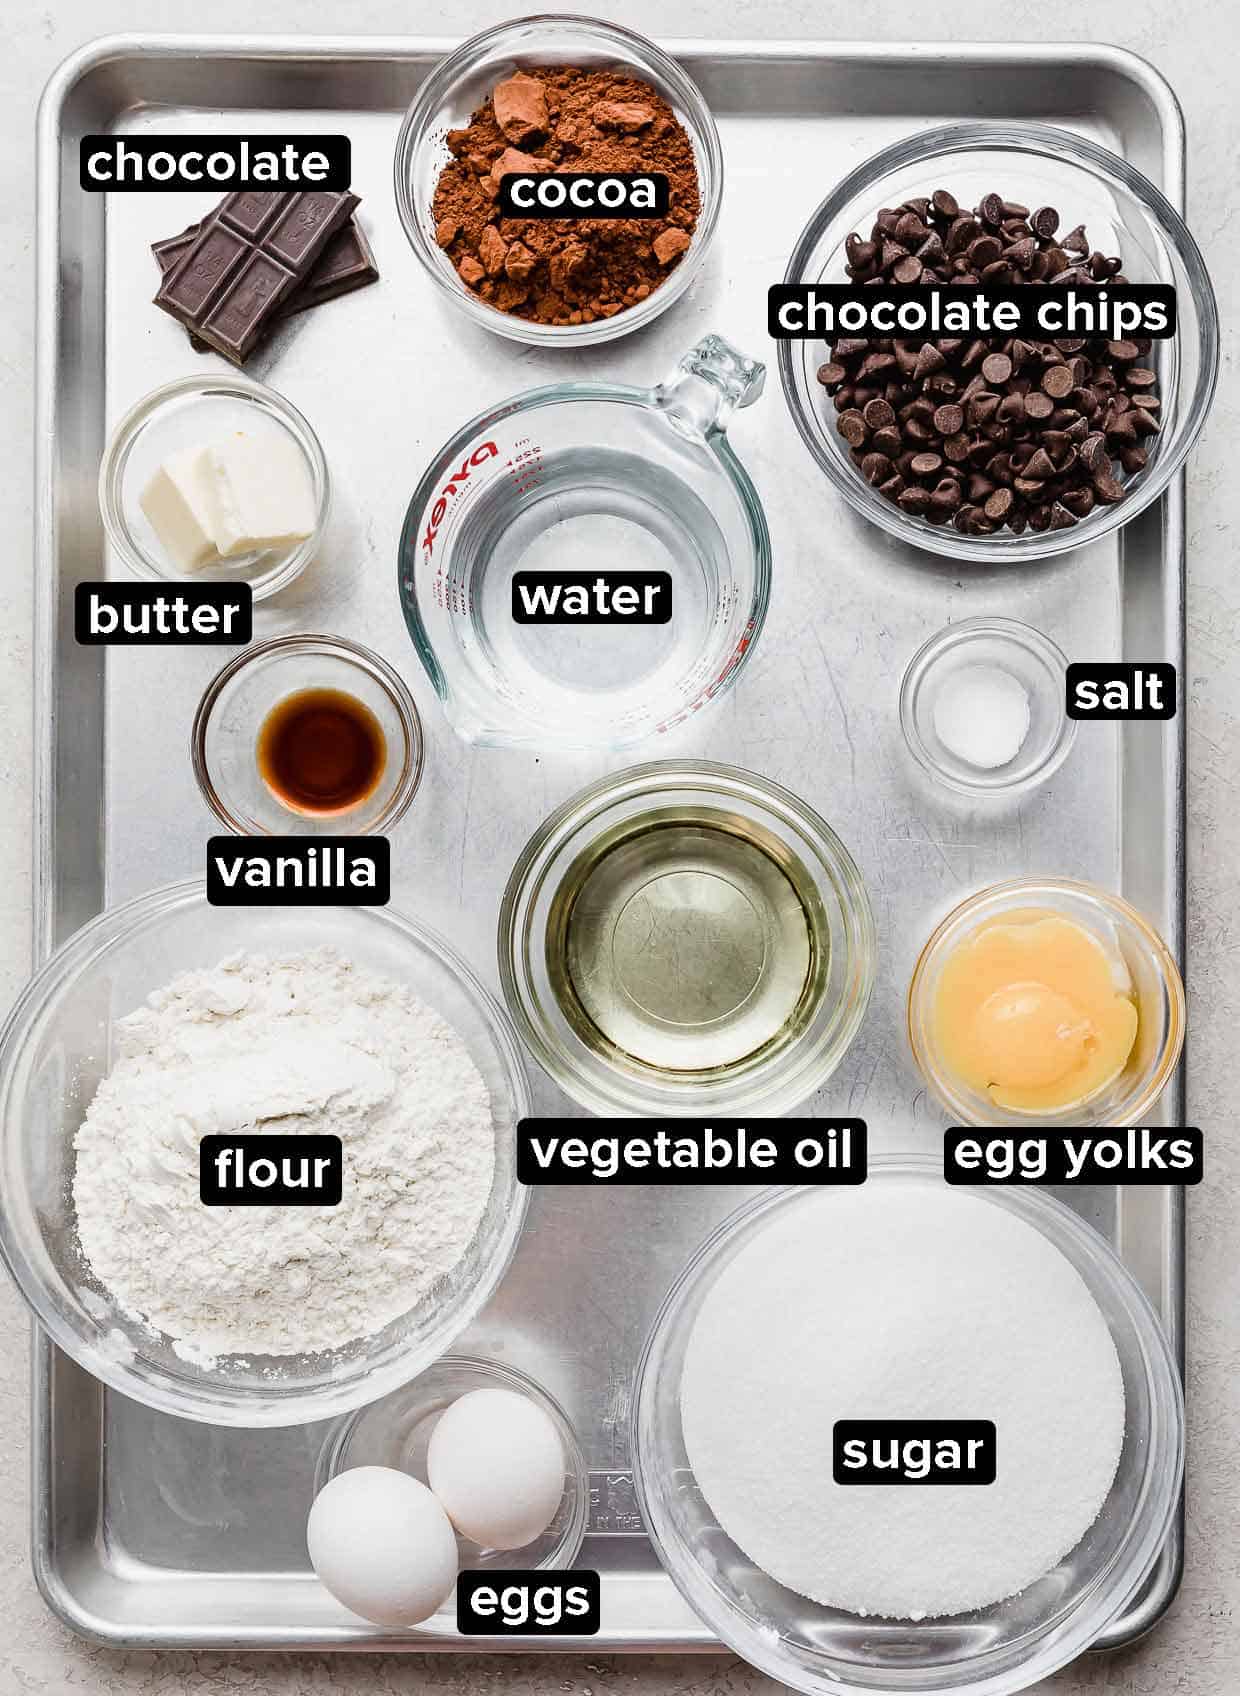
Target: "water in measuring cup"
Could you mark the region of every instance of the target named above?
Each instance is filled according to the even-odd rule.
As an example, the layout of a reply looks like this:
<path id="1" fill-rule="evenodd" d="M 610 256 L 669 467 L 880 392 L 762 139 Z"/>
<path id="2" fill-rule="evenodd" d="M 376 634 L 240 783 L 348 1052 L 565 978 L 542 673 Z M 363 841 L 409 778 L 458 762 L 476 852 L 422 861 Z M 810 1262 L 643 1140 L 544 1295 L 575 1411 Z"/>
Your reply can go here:
<path id="1" fill-rule="evenodd" d="M 465 658 L 485 674 L 485 683 L 542 720 L 568 714 L 564 722 L 620 728 L 672 715 L 711 680 L 710 635 L 729 574 L 725 539 L 708 507 L 676 471 L 637 454 L 594 444 L 547 454 L 534 487 L 522 488 L 508 478 L 492 481 L 467 512 L 457 546 L 468 588 L 469 638 L 461 643 Z M 512 575 L 518 571 L 577 574 L 593 571 L 668 571 L 672 581 L 672 617 L 668 624 L 589 623 L 519 624 L 512 617 Z"/>

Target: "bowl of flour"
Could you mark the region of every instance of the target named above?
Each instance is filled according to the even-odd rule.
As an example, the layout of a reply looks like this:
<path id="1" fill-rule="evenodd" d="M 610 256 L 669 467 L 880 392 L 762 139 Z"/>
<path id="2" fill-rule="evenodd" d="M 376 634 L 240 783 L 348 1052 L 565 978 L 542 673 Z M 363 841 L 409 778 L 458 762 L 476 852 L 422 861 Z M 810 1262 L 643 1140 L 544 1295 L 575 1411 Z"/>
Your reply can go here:
<path id="1" fill-rule="evenodd" d="M 769 1675 L 805 1693 L 954 1692 L 999 1696 L 1037 1683 L 1089 1646 L 1137 1592 L 1161 1550 L 1177 1505 L 1183 1461 L 1183 1403 L 1177 1369 L 1154 1311 L 1124 1266 L 1089 1223 L 1040 1189 L 947 1187 L 937 1162 L 909 1156 L 874 1159 L 863 1187 L 780 1189 L 742 1207 L 701 1247 L 665 1301 L 640 1363 L 632 1410 L 635 1475 L 643 1513 L 659 1557 L 688 1601 L 722 1641 Z M 923 1434 L 973 1435 L 990 1424 L 994 1478 L 926 1470 L 959 1459 L 953 1447 L 927 1446 Z"/>
<path id="2" fill-rule="evenodd" d="M 448 1348 L 499 1285 L 519 1239 L 528 1192 L 515 1181 L 514 1128 L 529 1104 L 518 1044 L 505 1016 L 467 966 L 433 933 L 387 908 L 208 907 L 201 882 L 172 885 L 100 916 L 71 939 L 30 985 L 0 1037 L 0 1119 L 3 1167 L 0 1250 L 35 1314 L 60 1348 L 113 1388 L 164 1411 L 221 1425 L 287 1425 L 331 1417 L 373 1400 L 415 1376 Z M 282 1152 L 284 1137 L 339 1140 L 340 1201 L 305 1205 L 206 1205 L 201 1193 L 204 1152 L 258 1135 Z"/>

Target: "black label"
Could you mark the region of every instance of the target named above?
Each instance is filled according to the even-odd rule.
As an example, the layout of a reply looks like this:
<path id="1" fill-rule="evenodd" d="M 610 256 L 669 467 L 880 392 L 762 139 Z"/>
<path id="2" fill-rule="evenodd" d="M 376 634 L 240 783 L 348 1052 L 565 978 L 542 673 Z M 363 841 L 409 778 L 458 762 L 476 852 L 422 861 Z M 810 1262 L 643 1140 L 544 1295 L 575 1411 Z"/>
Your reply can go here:
<path id="1" fill-rule="evenodd" d="M 199 1143 L 200 1199 L 206 1206 L 337 1206 L 342 1198 L 343 1163 L 341 1138 L 333 1135 L 276 1135 L 248 1134 L 209 1134 Z"/>
<path id="2" fill-rule="evenodd" d="M 595 1120 L 583 1134 L 581 1119 L 526 1118 L 519 1121 L 517 1133 L 517 1177 L 522 1184 L 690 1183 L 695 1184 L 776 1183 L 861 1184 L 867 1171 L 867 1129 L 863 1119 L 772 1118 L 699 1125 L 680 1119 Z"/>
<path id="3" fill-rule="evenodd" d="M 996 1426 L 991 1420 L 836 1420 L 833 1429 L 833 1478 L 840 1485 L 992 1485 L 996 1476 Z"/>
<path id="4" fill-rule="evenodd" d="M 224 906 L 267 905 L 385 905 L 390 898 L 390 843 L 385 836 L 296 836 L 262 838 L 221 835 L 207 839 L 207 896 L 209 904 Z"/>
<path id="5" fill-rule="evenodd" d="M 944 1178 L 951 1184 L 1044 1184 L 1059 1185 L 1105 1183 L 1148 1184 L 1197 1184 L 1203 1176 L 1203 1138 L 1199 1128 L 1185 1127 L 1166 1130 L 1132 1127 L 1108 1131 L 1082 1127 L 1047 1131 L 978 1131 L 954 1128 L 944 1135 Z"/>
<path id="6" fill-rule="evenodd" d="M 669 571 L 629 571 L 570 573 L 519 571 L 512 576 L 511 591 L 512 618 L 519 624 L 615 623 L 662 624 L 669 622 L 672 610 L 672 580 Z"/>
<path id="7" fill-rule="evenodd" d="M 1066 678 L 1066 712 L 1068 717 L 1079 720 L 1168 720 L 1175 716 L 1177 701 L 1176 666 L 1165 662 L 1091 662 L 1068 664 Z"/>
<path id="8" fill-rule="evenodd" d="M 268 189 L 283 190 L 317 189 L 343 191 L 351 187 L 351 140 L 345 135 L 270 135 L 223 137 L 218 135 L 134 136 L 87 135 L 80 141 L 79 176 L 81 189 L 91 192 L 163 192 L 193 189 L 224 191 Z"/>
<path id="9" fill-rule="evenodd" d="M 172 645 L 176 644 L 239 645 L 252 639 L 252 591 L 248 582 L 236 585 L 185 585 L 174 588 L 152 584 L 115 584 L 107 582 L 82 582 L 75 586 L 74 618 L 76 642 L 85 645 Z"/>
<path id="10" fill-rule="evenodd" d="M 1134 336 L 1161 340 L 1176 334 L 1176 295 L 1171 285 L 1150 284 L 984 288 L 960 284 L 875 287 L 850 284 L 776 284 L 768 290 L 768 332 L 778 340 L 831 340 L 839 336 L 893 338 L 952 336 L 1020 335 L 1050 340 L 1078 336 L 1119 340 Z"/>
<path id="11" fill-rule="evenodd" d="M 457 1580 L 457 1629 L 462 1635 L 517 1636 L 594 1636 L 600 1629 L 601 1591 L 599 1572 L 586 1569 L 557 1572 L 544 1569 L 487 1571 L 463 1570 Z"/>
<path id="12" fill-rule="evenodd" d="M 617 172 L 515 172 L 502 174 L 499 193 L 499 209 L 502 217 L 567 220 L 649 219 L 666 217 L 670 204 L 669 178 L 664 174 Z"/>

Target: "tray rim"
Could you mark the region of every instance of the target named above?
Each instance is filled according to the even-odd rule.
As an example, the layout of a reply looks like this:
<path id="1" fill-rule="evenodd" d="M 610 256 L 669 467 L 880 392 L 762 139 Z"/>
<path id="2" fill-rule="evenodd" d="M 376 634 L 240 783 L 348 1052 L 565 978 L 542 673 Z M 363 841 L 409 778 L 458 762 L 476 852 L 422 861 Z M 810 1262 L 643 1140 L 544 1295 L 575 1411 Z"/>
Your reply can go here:
<path id="1" fill-rule="evenodd" d="M 303 60 L 313 67 L 337 60 L 379 64 L 441 55 L 460 45 L 461 35 L 323 35 L 115 32 L 92 39 L 71 52 L 51 75 L 40 98 L 36 122 L 36 331 L 33 656 L 34 740 L 32 812 L 32 968 L 37 970 L 55 947 L 54 850 L 56 700 L 45 674 L 54 669 L 57 573 L 56 568 L 55 446 L 59 413 L 56 378 L 59 356 L 60 121 L 81 81 L 106 66 L 135 59 L 200 60 Z M 1185 209 L 1186 125 L 1178 98 L 1164 75 L 1139 53 L 1113 44 L 1066 41 L 838 41 L 807 37 L 768 40 L 658 36 L 661 45 L 677 57 L 728 61 L 885 63 L 948 69 L 1063 65 L 1103 71 L 1127 81 L 1147 98 L 1159 122 L 1163 193 L 1180 213 Z M 35 1321 L 32 1332 L 31 1439 L 31 1558 L 36 1587 L 55 1618 L 84 1639 L 106 1648 L 185 1648 L 148 1632 L 129 1632 L 103 1622 L 82 1605 L 51 1558 L 47 1482 L 50 1475 L 53 1346 Z M 197 1646 L 207 1650 L 337 1652 L 728 1653 L 703 1627 L 701 1636 L 675 1637 L 482 1640 L 417 1636 L 348 1638 L 322 1629 L 273 1641 L 243 1629 L 201 1639 Z M 1155 1628 L 1175 1598 L 1183 1573 L 1183 1498 L 1178 1522 L 1143 1591 L 1091 1647 L 1094 1652 L 1128 1646 Z M 1163 553 L 1178 562 L 1178 606 L 1172 634 L 1182 671 L 1185 650 L 1186 472 L 1179 473 L 1162 500 Z M 1176 953 L 1184 961 L 1186 890 L 1185 835 L 1186 713 L 1180 713 L 1172 753 L 1178 804 L 1169 880 L 1176 913 Z M 1181 1188 L 1171 1210 L 1178 1288 L 1177 1336 L 1182 1369 L 1185 1335 L 1185 1197 Z M 1186 1069 L 1182 1060 L 1169 1089 L 1182 1119 Z M 144 104 L 118 105 L 109 121 Z"/>

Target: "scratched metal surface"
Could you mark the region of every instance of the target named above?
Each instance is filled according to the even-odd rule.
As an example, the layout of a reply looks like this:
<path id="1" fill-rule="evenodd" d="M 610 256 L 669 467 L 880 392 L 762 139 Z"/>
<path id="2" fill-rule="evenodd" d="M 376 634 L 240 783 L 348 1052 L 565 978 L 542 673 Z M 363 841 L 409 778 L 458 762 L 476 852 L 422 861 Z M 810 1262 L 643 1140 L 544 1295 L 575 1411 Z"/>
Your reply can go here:
<path id="1" fill-rule="evenodd" d="M 646 333 L 565 359 L 486 337 L 429 295 L 390 206 L 390 157 L 401 110 L 434 53 L 425 44 L 299 41 L 272 46 L 190 42 L 132 44 L 82 66 L 42 144 L 76 173 L 75 133 L 109 126 L 195 130 L 220 117 L 248 132 L 347 127 L 383 284 L 292 323 L 254 365 L 305 411 L 323 440 L 338 497 L 325 552 L 290 593 L 256 609 L 256 637 L 294 629 L 334 630 L 375 647 L 402 670 L 418 698 L 428 737 L 426 781 L 393 846 L 394 902 L 444 931 L 494 987 L 494 925 L 500 894 L 515 856 L 543 816 L 584 783 L 627 762 L 466 749 L 449 732 L 404 634 L 394 595 L 395 541 L 408 496 L 429 454 L 479 405 L 569 370 L 650 383 L 709 329 L 766 358 L 764 293 L 825 189 L 869 153 L 935 117 L 1004 115 L 1052 118 L 1127 154 L 1179 200 L 1182 138 L 1170 93 L 1146 68 L 1104 49 L 685 46 L 682 53 L 720 121 L 729 181 L 719 242 L 691 294 Z M 1182 776 L 1178 735 L 1155 725 L 1090 731 L 1052 782 L 1016 804 L 978 808 L 922 783 L 903 750 L 894 705 L 902 666 L 930 632 L 959 617 L 1004 613 L 1041 627 L 1072 656 L 1182 657 L 1182 490 L 1114 540 L 1035 568 L 964 569 L 897 547 L 854 518 L 826 489 L 798 440 L 773 377 L 763 400 L 736 418 L 731 437 L 764 497 L 775 551 L 775 588 L 767 628 L 742 682 L 715 710 L 639 755 L 696 754 L 753 768 L 790 786 L 836 826 L 867 879 L 878 927 L 881 971 L 860 1040 L 807 1112 L 864 1115 L 877 1148 L 934 1149 L 944 1121 L 922 1091 L 903 1037 L 903 997 L 915 956 L 933 923 L 968 890 L 1023 871 L 1076 875 L 1124 890 L 1176 940 L 1182 924 Z M 151 386 L 202 367 L 172 320 L 141 306 L 155 284 L 145 247 L 202 212 L 202 197 L 164 194 L 56 201 L 54 168 L 44 186 L 44 383 L 52 386 L 39 525 L 44 549 L 41 912 L 44 948 L 100 907 L 201 869 L 210 818 L 194 787 L 185 748 L 197 695 L 219 662 L 209 650 L 76 650 L 64 631 L 73 578 L 97 574 L 101 545 L 93 505 L 94 468 L 108 423 Z M 37 1363 L 35 1561 L 45 1596 L 68 1623 L 105 1642 L 146 1647 L 449 1648 L 461 1640 L 419 1631 L 393 1638 L 350 1620 L 308 1576 L 302 1531 L 321 1429 L 247 1434 L 176 1423 L 107 1394 L 44 1344 Z M 515 1363 L 546 1384 L 572 1414 L 596 1475 L 596 1504 L 583 1560 L 604 1571 L 603 1648 L 704 1648 L 712 1642 L 657 1567 L 631 1510 L 626 1428 L 631 1369 L 654 1308 L 691 1249 L 748 1190 L 539 1191 L 517 1260 L 499 1296 L 463 1345 Z M 1101 1190 L 1071 1197 L 1122 1249 L 1180 1339 L 1183 1222 L 1177 1193 Z M 1175 1540 L 1148 1593 L 1111 1636 L 1130 1637 L 1157 1618 L 1175 1590 L 1181 1553 Z M 537 1110 L 575 1110 L 536 1072 Z"/>

